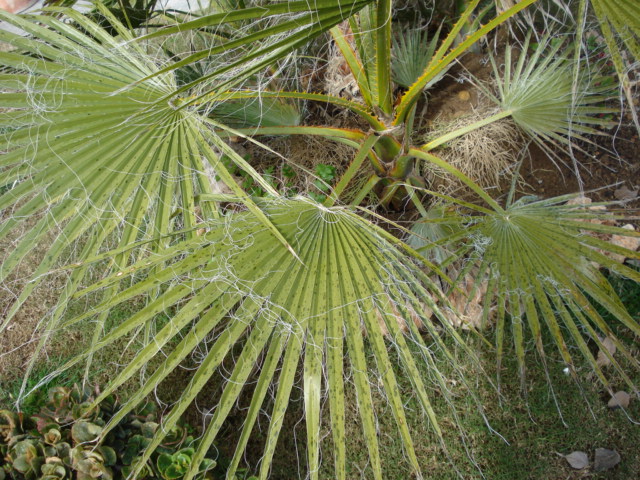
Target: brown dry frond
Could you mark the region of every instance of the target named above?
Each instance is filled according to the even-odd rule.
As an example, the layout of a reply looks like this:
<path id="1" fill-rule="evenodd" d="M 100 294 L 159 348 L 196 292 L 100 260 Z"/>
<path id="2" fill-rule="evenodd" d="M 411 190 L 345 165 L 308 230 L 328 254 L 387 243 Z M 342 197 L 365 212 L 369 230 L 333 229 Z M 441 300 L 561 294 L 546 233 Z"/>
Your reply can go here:
<path id="1" fill-rule="evenodd" d="M 344 58 L 337 47 L 333 46 L 330 51 L 324 79 L 324 88 L 328 95 L 339 97 L 343 97 L 352 100 L 360 98 L 360 92 L 355 78 L 349 68 Z"/>

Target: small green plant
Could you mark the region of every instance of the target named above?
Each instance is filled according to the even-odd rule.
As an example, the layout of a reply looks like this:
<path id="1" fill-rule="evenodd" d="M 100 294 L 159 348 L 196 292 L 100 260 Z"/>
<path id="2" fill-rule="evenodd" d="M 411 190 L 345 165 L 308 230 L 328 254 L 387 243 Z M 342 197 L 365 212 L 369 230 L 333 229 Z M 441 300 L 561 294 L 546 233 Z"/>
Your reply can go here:
<path id="1" fill-rule="evenodd" d="M 277 167 L 274 165 L 267 167 L 262 171 L 261 176 L 265 183 L 277 191 L 286 196 L 298 193 L 293 180 L 296 178 L 296 172 L 289 165 L 283 164 L 281 170 L 282 179 L 277 176 Z M 267 193 L 261 184 L 254 179 L 251 175 L 244 170 L 240 169 L 228 155 L 221 155 L 221 161 L 225 168 L 233 175 L 241 179 L 240 183 L 241 187 L 253 197 L 266 197 Z M 251 162 L 251 156 L 246 154 L 242 157 L 246 162 Z M 215 180 L 220 182 L 220 177 L 216 175 Z"/>
<path id="2" fill-rule="evenodd" d="M 37 415 L 27 416 L 20 412 L 0 410 L 0 457 L 6 462 L 0 469 L 0 479 L 25 480 L 59 480 L 74 478 L 80 480 L 96 478 L 104 479 L 125 478 L 131 473 L 133 465 L 150 442 L 159 426 L 156 417 L 155 404 L 143 403 L 103 436 L 103 430 L 119 407 L 116 397 L 108 396 L 95 408 L 91 408 L 97 392 L 76 385 L 72 388 L 56 387 L 49 390 L 47 403 Z M 137 479 L 152 479 L 173 480 L 182 479 L 193 462 L 193 456 L 198 443 L 191 434 L 191 427 L 180 422 L 170 430 L 162 444 L 145 464 L 143 471 L 137 475 Z M 225 477 L 212 458 L 205 458 L 199 463 L 197 479 L 212 479 Z M 246 471 L 235 478 L 246 478 Z"/>
<path id="3" fill-rule="evenodd" d="M 329 192 L 331 183 L 336 179 L 336 168 L 333 166 L 322 164 L 316 166 L 315 172 L 318 178 L 314 182 L 314 186 L 323 193 L 311 192 L 308 194 L 312 199 L 320 203 L 324 202 L 327 193 Z"/>
<path id="4" fill-rule="evenodd" d="M 281 168 L 281 172 L 283 179 L 283 193 L 289 197 L 298 194 L 298 189 L 295 184 L 295 179 L 297 175 L 295 171 L 292 167 L 285 163 L 284 162 Z"/>
<path id="5" fill-rule="evenodd" d="M 292 167 L 286 164 L 285 163 L 282 167 L 282 174 L 285 178 L 290 179 L 295 178 L 296 174 Z"/>
<path id="6" fill-rule="evenodd" d="M 184 448 L 172 454 L 168 453 L 164 453 L 159 456 L 156 463 L 158 469 L 163 479 L 168 480 L 180 479 L 186 474 L 192 462 L 192 458 L 196 450 L 192 448 Z"/>

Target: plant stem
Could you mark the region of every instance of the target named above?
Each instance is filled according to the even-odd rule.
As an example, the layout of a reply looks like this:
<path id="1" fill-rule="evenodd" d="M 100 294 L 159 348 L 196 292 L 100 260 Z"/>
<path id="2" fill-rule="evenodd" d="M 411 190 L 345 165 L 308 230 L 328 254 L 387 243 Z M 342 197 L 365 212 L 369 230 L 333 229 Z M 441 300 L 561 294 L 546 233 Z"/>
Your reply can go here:
<path id="1" fill-rule="evenodd" d="M 464 135 L 472 131 L 494 122 L 512 115 L 513 111 L 511 110 L 505 110 L 482 120 L 475 122 L 470 125 L 460 128 L 438 138 L 420 147 L 424 151 L 429 151 L 453 139 Z"/>
<path id="2" fill-rule="evenodd" d="M 453 166 L 434 155 L 416 148 L 411 148 L 408 153 L 422 160 L 433 163 L 443 169 L 452 174 L 470 188 L 492 208 L 499 214 L 504 214 L 505 212 L 503 208 L 492 198 L 476 183 L 467 176 Z"/>
<path id="3" fill-rule="evenodd" d="M 325 200 L 324 205 L 328 207 L 333 206 L 348 184 L 357 173 L 359 169 L 374 145 L 375 145 L 379 138 L 374 135 L 370 135 L 362 145 L 360 149 L 348 168 L 341 178 L 329 197 Z"/>

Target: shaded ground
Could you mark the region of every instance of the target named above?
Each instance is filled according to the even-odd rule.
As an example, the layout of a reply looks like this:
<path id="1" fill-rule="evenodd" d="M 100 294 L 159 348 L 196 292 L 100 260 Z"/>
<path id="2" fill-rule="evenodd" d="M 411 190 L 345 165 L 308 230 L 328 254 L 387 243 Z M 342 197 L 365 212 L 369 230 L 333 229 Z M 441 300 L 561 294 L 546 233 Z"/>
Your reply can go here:
<path id="1" fill-rule="evenodd" d="M 585 191 L 599 190 L 588 195 L 598 201 L 608 201 L 621 200 L 619 191 L 624 187 L 632 191 L 640 188 L 640 141 L 634 126 L 626 125 L 611 131 L 611 135 L 593 139 L 598 145 L 587 144 L 581 141 L 581 145 L 587 153 L 574 150 Z M 530 149 L 531 157 L 524 174 L 524 179 L 529 186 L 526 192 L 539 194 L 544 197 L 550 197 L 580 190 L 571 160 L 564 164 L 555 163 L 539 148 L 535 146 Z M 637 200 L 628 202 L 628 206 L 637 208 L 640 204 Z"/>
<path id="2" fill-rule="evenodd" d="M 416 450 L 427 478 L 443 479 L 486 479 L 517 480 L 573 480 L 584 478 L 631 480 L 640 472 L 640 457 L 637 448 L 640 437 L 640 426 L 631 422 L 629 418 L 640 419 L 640 403 L 636 398 L 626 412 L 607 408 L 608 395 L 589 373 L 589 367 L 577 368 L 582 384 L 580 388 L 562 370 L 563 364 L 551 344 L 547 346 L 549 375 L 553 390 L 549 387 L 543 365 L 531 347 L 527 360 L 528 368 L 524 393 L 516 373 L 515 354 L 509 347 L 505 353 L 505 362 L 501 371 L 500 394 L 482 378 L 484 374 L 494 378 L 497 374 L 493 353 L 471 338 L 465 338 L 480 352 L 484 373 L 453 345 L 452 349 L 459 367 L 479 390 L 478 405 L 470 388 L 454 380 L 457 376 L 444 361 L 440 363 L 443 373 L 451 380 L 450 387 L 458 416 L 456 421 L 436 388 L 430 391 L 449 449 L 449 458 L 439 449 L 437 440 L 423 415 L 407 379 L 399 378 L 410 429 L 416 441 Z M 274 458 L 271 478 L 275 480 L 303 479 L 306 471 L 305 430 L 303 419 L 303 396 L 300 390 L 294 389 Z M 399 480 L 414 478 L 397 434 L 397 428 L 385 398 L 374 388 L 373 397 L 378 419 L 378 427 L 385 480 Z M 348 465 L 347 478 L 351 480 L 372 478 L 367 451 L 359 423 L 353 384 L 346 382 L 347 407 L 346 426 L 348 442 Z M 623 459 L 614 469 L 596 474 L 592 470 L 574 471 L 562 456 L 577 450 L 587 452 L 593 462 L 595 448 L 615 449 Z M 243 394 L 235 412 L 224 425 L 218 446 L 221 456 L 231 458 L 253 390 L 250 386 Z M 267 401 L 257 425 L 253 431 L 244 464 L 254 470 L 261 457 L 270 419 L 269 414 L 271 403 Z M 328 430 L 328 407 L 323 407 L 322 479 L 334 479 L 331 437 Z M 622 330 L 619 336 L 638 354 L 638 339 Z M 218 393 L 215 385 L 199 397 L 213 402 Z M 200 412 L 191 409 L 188 419 L 196 425 L 200 420 Z M 624 389 L 624 383 L 613 373 L 611 386 Z M 181 383 L 178 373 L 171 381 L 174 388 Z M 430 378 L 430 373 L 425 369 L 423 378 Z M 465 436 L 460 437 L 456 422 Z M 485 416 L 493 430 L 488 429 Z"/>

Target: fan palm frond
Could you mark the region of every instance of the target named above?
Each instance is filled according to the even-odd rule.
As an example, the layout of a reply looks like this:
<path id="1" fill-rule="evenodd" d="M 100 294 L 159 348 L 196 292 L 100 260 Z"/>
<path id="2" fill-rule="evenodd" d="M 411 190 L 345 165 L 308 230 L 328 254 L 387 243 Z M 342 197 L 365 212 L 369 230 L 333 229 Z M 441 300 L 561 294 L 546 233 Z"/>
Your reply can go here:
<path id="1" fill-rule="evenodd" d="M 0 59 L 8 69 L 0 77 L 3 134 L 2 149 L 5 153 L 0 161 L 4 183 L 11 183 L 14 187 L 0 196 L 0 208 L 11 213 L 0 226 L 0 239 L 26 226 L 15 248 L 4 260 L 0 280 L 4 280 L 36 244 L 48 244 L 48 253 L 4 320 L 2 327 L 6 326 L 16 311 L 37 285 L 39 280 L 60 258 L 71 243 L 87 236 L 92 237 L 78 260 L 100 250 L 113 232 L 120 229 L 120 244 L 126 245 L 140 238 L 155 238 L 149 249 L 157 252 L 169 241 L 161 238 L 177 227 L 187 230 L 186 236 L 191 236 L 198 221 L 194 198 L 198 193 L 211 193 L 211 181 L 204 175 L 206 163 L 213 165 L 218 175 L 240 196 L 249 200 L 228 174 L 209 145 L 212 137 L 197 116 L 187 110 L 179 111 L 162 99 L 177 88 L 172 74 L 165 74 L 123 90 L 134 82 L 157 71 L 156 63 L 135 45 L 124 45 L 95 23 L 72 11 L 67 11 L 78 26 L 73 26 L 50 16 L 17 17 L 1 14 L 3 18 L 32 35 L 27 38 L 0 30 L 0 38 L 27 53 L 1 52 Z M 202 215 L 214 218 L 218 213 L 209 205 L 204 205 Z M 130 40 L 126 29 L 112 18 L 124 40 Z M 29 218 L 40 219 L 34 226 L 27 223 Z"/>
<path id="2" fill-rule="evenodd" d="M 141 261 L 78 293 L 84 296 L 120 283 L 123 277 L 135 275 L 146 278 L 79 317 L 66 321 L 62 327 L 69 327 L 136 296 L 163 288 L 163 294 L 102 337 L 93 350 L 104 348 L 148 322 L 164 309 L 176 308 L 171 319 L 104 390 L 103 397 L 115 390 L 158 355 L 162 362 L 109 425 L 107 430 L 166 378 L 194 349 L 203 343 L 206 356 L 141 459 L 140 467 L 208 381 L 226 377 L 218 368 L 237 343 L 243 349 L 227 379 L 215 411 L 192 462 L 195 468 L 210 446 L 236 402 L 260 356 L 265 355 L 228 478 L 232 478 L 258 416 L 266 406 L 265 397 L 273 381 L 278 383 L 260 469 L 260 479 L 267 477 L 298 367 L 302 367 L 309 477 L 318 478 L 321 398 L 328 397 L 334 448 L 336 478 L 346 479 L 346 459 L 344 357 L 348 358 L 364 435 L 375 479 L 383 478 L 370 385 L 377 378 L 390 404 L 408 459 L 419 478 L 420 470 L 389 350 L 395 351 L 436 436 L 442 437 L 426 386 L 415 363 L 426 361 L 445 396 L 445 381 L 432 357 L 436 350 L 448 352 L 437 327 L 429 317 L 432 310 L 440 320 L 444 318 L 436 302 L 441 300 L 440 290 L 406 256 L 389 242 L 387 234 L 347 209 L 323 207 L 306 199 L 272 201 L 264 207 L 273 223 L 301 255 L 299 260 L 293 257 L 271 233 L 249 213 L 236 213 L 207 225 L 208 232 Z M 417 327 L 418 322 L 430 333 L 433 344 L 427 346 Z M 374 367 L 365 354 L 365 340 L 373 349 Z M 94 352 L 87 352 L 66 366 L 78 363 Z M 448 325 L 447 330 L 465 347 L 455 331 Z M 189 334 L 181 336 L 187 326 Z"/>
<path id="3" fill-rule="evenodd" d="M 577 97 L 574 93 L 574 79 L 573 75 L 574 61 L 570 56 L 570 49 L 562 50 L 562 42 L 551 45 L 547 44 L 548 39 L 539 44 L 533 54 L 529 54 L 529 39 L 523 45 L 516 64 L 512 65 L 512 47 L 508 45 L 505 55 L 504 74 L 500 74 L 493 58 L 492 59 L 499 94 L 497 99 L 491 95 L 505 113 L 510 114 L 516 124 L 535 139 L 554 140 L 567 144 L 572 136 L 579 137 L 584 134 L 596 134 L 600 132 L 592 126 L 605 125 L 609 123 L 597 115 L 611 113 L 612 109 L 599 106 L 611 91 L 611 86 L 595 86 L 596 82 L 583 75 L 580 79 L 577 88 Z"/>
<path id="4" fill-rule="evenodd" d="M 489 197 L 466 176 L 434 155 L 412 148 L 411 153 L 421 160 L 434 163 L 471 187 L 490 208 L 440 195 L 449 204 L 422 221 L 435 221 L 449 229 L 430 228 L 426 239 L 429 243 L 419 250 L 436 249 L 437 253 L 454 252 L 439 265 L 461 264 L 459 279 L 471 274 L 474 279 L 470 299 L 480 290 L 484 291 L 482 325 L 494 321 L 496 325 L 497 359 L 501 362 L 508 320 L 511 327 L 520 372 L 523 380 L 525 373 L 526 328 L 530 332 L 540 357 L 545 361 L 543 334 L 545 329 L 550 333 L 574 379 L 578 380 L 573 356 L 568 345 L 574 344 L 604 385 L 611 391 L 611 386 L 588 345 L 588 341 L 595 342 L 634 392 L 639 389 L 602 344 L 603 337 L 609 337 L 632 367 L 640 370 L 640 363 L 616 336 L 613 328 L 600 313 L 604 309 L 612 320 L 640 336 L 640 323 L 629 314 L 604 274 L 599 270 L 603 268 L 636 282 L 640 282 L 640 272 L 623 264 L 624 259 L 639 259 L 640 232 L 615 225 L 627 218 L 623 215 L 607 212 L 608 204 L 591 204 L 575 193 L 540 201 L 537 197 L 523 197 L 502 207 Z"/>
<path id="5" fill-rule="evenodd" d="M 404 32 L 393 39 L 392 61 L 391 66 L 393 74 L 393 80 L 398 84 L 406 88 L 410 87 L 420 76 L 424 71 L 434 54 L 439 40 L 440 27 L 429 42 L 427 31 L 416 29 Z M 424 86 L 425 90 L 438 81 L 444 75 L 446 69 Z"/>
<path id="6" fill-rule="evenodd" d="M 629 238 L 633 245 L 640 237 L 640 233 L 613 225 L 624 217 L 601 211 L 598 204 L 588 207 L 572 200 L 576 194 L 546 200 L 524 197 L 501 212 L 474 217 L 467 222 L 468 244 L 475 252 L 471 258 L 476 258 L 475 283 L 486 287 L 483 322 L 495 321 L 498 359 L 500 364 L 509 320 L 521 376 L 525 374 L 524 356 L 528 329 L 540 357 L 544 362 L 543 329 L 548 330 L 572 375 L 577 379 L 575 355 L 569 346 L 574 344 L 606 388 L 612 389 L 588 343 L 595 344 L 607 355 L 633 391 L 638 389 L 601 342 L 607 336 L 634 368 L 640 368 L 640 363 L 614 333 L 615 327 L 603 319 L 602 310 L 636 335 L 640 335 L 640 326 L 627 311 L 600 268 L 604 268 L 634 281 L 640 281 L 640 273 L 622 263 L 625 258 L 639 259 L 640 252 L 625 247 L 623 243 L 610 240 Z"/>
<path id="7" fill-rule="evenodd" d="M 536 1 L 537 0 L 522 0 L 514 4 L 508 9 L 501 13 L 469 35 L 461 42 L 456 42 L 458 34 L 467 26 L 467 21 L 471 18 L 480 0 L 471 0 L 465 4 L 465 8 L 450 31 L 428 63 L 425 69 L 405 93 L 396 107 L 394 126 L 407 121 L 407 116 L 414 106 L 417 99 L 422 93 L 423 89 L 446 70 L 461 55 L 467 51 L 486 34 Z"/>
<path id="8" fill-rule="evenodd" d="M 102 4 L 96 4 L 103 18 L 108 18 L 117 38 L 96 22 L 71 9 L 51 9 L 63 17 L 40 15 L 16 16 L 0 12 L 0 18 L 29 34 L 24 37 L 1 29 L 0 39 L 18 50 L 0 53 L 0 61 L 5 69 L 0 75 L 2 144 L 2 185 L 7 185 L 0 194 L 0 206 L 5 216 L 0 227 L 0 239 L 11 238 L 15 246 L 3 259 L 0 281 L 6 281 L 35 246 L 45 247 L 45 255 L 0 322 L 0 332 L 8 327 L 17 312 L 54 266 L 79 242 L 83 246 L 72 254 L 79 263 L 116 242 L 122 247 L 139 240 L 151 240 L 138 250 L 114 258 L 109 268 L 121 268 L 136 256 L 163 250 L 170 242 L 169 233 L 180 230 L 187 239 L 194 236 L 199 222 L 220 215 L 214 203 L 197 204 L 198 195 L 211 193 L 216 176 L 284 243 L 284 239 L 219 160 L 219 151 L 227 155 L 271 196 L 279 193 L 212 131 L 212 126 L 193 109 L 177 103 L 176 92 L 180 90 L 171 68 L 163 72 L 156 60 Z M 44 332 L 53 332 L 70 298 L 88 272 L 80 268 L 71 277 Z M 252 66 L 242 71 L 242 61 L 235 62 L 236 80 L 249 77 Z M 96 341 L 106 312 L 96 324 Z M 48 335 L 42 336 L 38 349 L 42 349 Z"/>

